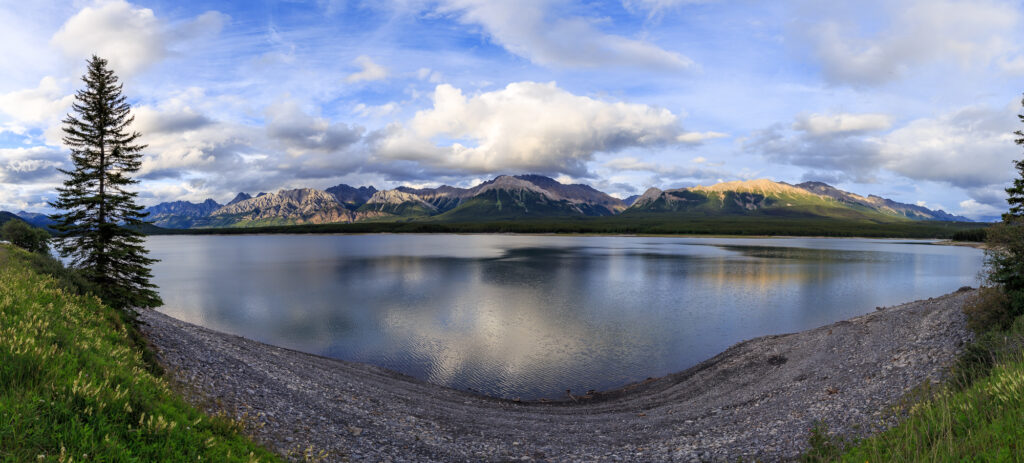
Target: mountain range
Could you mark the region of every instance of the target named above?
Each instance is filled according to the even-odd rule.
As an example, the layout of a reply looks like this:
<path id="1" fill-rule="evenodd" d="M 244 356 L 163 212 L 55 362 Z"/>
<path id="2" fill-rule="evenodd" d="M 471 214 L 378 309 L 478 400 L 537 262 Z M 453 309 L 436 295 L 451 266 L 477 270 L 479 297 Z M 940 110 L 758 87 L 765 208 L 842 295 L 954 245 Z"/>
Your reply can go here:
<path id="1" fill-rule="evenodd" d="M 432 188 L 399 187 L 391 190 L 378 190 L 372 186 L 353 187 L 343 184 L 323 190 L 304 188 L 252 195 L 242 192 L 224 206 L 211 199 L 198 203 L 179 201 L 162 203 L 145 209 L 154 225 L 167 228 L 248 227 L 275 225 L 424 220 L 449 221 L 484 221 L 532 218 L 565 218 L 594 216 L 633 215 L 715 216 L 750 215 L 836 218 L 882 222 L 921 220 L 971 221 L 964 217 L 871 195 L 866 197 L 840 190 L 822 182 L 809 182 L 793 185 L 766 179 L 720 183 L 715 185 L 663 190 L 651 188 L 643 194 L 621 200 L 584 184 L 565 184 L 541 175 L 503 175 L 470 188 L 443 186 Z"/>

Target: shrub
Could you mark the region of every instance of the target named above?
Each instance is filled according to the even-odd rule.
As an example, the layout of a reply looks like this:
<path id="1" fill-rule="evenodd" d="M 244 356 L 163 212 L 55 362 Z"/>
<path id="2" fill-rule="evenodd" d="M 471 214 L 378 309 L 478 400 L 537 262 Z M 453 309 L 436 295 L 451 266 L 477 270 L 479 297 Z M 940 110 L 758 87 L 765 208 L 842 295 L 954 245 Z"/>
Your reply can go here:
<path id="1" fill-rule="evenodd" d="M 990 287 L 983 287 L 963 308 L 968 318 L 967 322 L 970 329 L 979 335 L 990 330 L 1004 330 L 1010 327 L 1014 320 L 1015 316 L 1009 302 L 1008 296 L 998 288 Z"/>
<path id="2" fill-rule="evenodd" d="M 31 252 L 42 253 L 47 253 L 49 250 L 49 243 L 50 237 L 49 233 L 42 229 L 33 227 L 24 221 L 11 219 L 4 223 L 0 230 L 0 238 Z"/>
<path id="3" fill-rule="evenodd" d="M 991 284 L 1005 292 L 1010 320 L 1024 314 L 1024 220 L 1018 219 L 994 225 L 988 229 L 986 242 L 987 246 L 986 254 L 987 278 Z"/>

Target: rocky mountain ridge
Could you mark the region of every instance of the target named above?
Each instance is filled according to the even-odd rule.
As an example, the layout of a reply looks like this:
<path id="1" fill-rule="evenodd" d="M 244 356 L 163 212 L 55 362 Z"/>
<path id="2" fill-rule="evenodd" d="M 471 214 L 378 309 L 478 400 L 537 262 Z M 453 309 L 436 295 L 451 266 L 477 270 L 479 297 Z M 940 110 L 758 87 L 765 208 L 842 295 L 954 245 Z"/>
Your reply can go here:
<path id="1" fill-rule="evenodd" d="M 720 183 L 715 185 L 663 190 L 651 188 L 641 195 L 621 200 L 584 184 L 565 184 L 541 175 L 502 175 L 469 188 L 442 186 L 434 188 L 399 187 L 391 190 L 378 190 L 372 186 L 354 187 L 342 184 L 323 190 L 304 188 L 252 195 L 242 192 L 223 206 L 210 199 L 198 204 L 182 201 L 162 203 L 147 209 L 156 226 L 171 228 L 228 227 L 314 223 L 347 223 L 365 220 L 413 220 L 427 218 L 439 220 L 503 220 L 533 217 L 609 216 L 618 214 L 663 213 L 714 215 L 742 214 L 801 215 L 830 217 L 960 221 L 970 221 L 966 218 L 914 205 L 905 204 L 872 195 L 866 197 L 843 191 L 821 182 L 807 182 L 796 185 L 764 179 Z"/>
<path id="2" fill-rule="evenodd" d="M 664 190 L 651 188 L 634 200 L 626 212 L 686 212 L 707 214 L 718 212 L 758 212 L 776 215 L 811 215 L 852 218 L 857 214 L 867 217 L 902 218 L 915 220 L 959 221 L 970 222 L 968 218 L 947 213 L 941 210 L 936 211 L 920 206 L 901 203 L 874 195 L 865 197 L 838 189 L 822 182 L 806 182 L 796 185 L 764 179 L 726 182 L 713 185 Z"/>

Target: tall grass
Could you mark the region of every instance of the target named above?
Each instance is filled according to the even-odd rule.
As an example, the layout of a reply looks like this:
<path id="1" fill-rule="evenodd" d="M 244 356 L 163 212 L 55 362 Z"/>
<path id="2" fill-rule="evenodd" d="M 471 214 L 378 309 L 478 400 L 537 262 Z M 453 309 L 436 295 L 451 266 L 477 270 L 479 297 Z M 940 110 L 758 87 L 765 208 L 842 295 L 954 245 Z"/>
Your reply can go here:
<path id="1" fill-rule="evenodd" d="M 139 461 L 279 461 L 276 456 L 242 436 L 242 424 L 233 420 L 208 416 L 178 398 L 165 381 L 150 371 L 121 316 L 92 296 L 74 294 L 74 282 L 60 282 L 57 277 L 34 272 L 34 258 L 26 252 L 0 244 L 0 461 Z"/>

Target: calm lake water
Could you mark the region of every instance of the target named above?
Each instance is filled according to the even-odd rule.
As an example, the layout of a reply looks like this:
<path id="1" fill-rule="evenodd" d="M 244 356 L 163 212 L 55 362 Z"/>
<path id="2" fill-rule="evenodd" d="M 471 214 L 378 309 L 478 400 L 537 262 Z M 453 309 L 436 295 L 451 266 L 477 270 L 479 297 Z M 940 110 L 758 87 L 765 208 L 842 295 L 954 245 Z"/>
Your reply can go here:
<path id="1" fill-rule="evenodd" d="M 461 235 L 251 235 L 243 236 L 155 236 L 146 240 L 152 256 L 161 260 L 153 270 L 167 314 L 206 327 L 297 350 L 390 368 L 434 383 L 507 398 L 564 397 L 565 391 L 603 390 L 689 368 L 743 339 L 816 327 L 891 305 L 948 293 L 964 285 L 976 285 L 983 255 L 978 249 L 905 241 L 848 239 L 763 239 Z"/>

